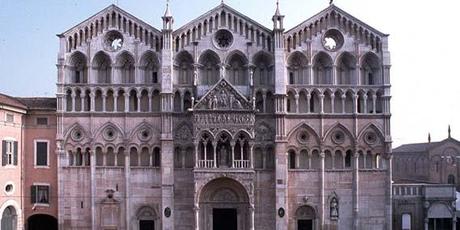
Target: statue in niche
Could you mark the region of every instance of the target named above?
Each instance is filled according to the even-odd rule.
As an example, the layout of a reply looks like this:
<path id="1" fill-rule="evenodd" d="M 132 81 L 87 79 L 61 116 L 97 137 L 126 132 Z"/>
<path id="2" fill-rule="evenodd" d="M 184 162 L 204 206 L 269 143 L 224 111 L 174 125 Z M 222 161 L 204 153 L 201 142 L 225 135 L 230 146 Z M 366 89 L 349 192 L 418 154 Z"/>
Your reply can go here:
<path id="1" fill-rule="evenodd" d="M 226 93 L 222 90 L 219 96 L 219 107 L 222 108 L 227 108 L 228 106 L 228 98 Z"/>
<path id="2" fill-rule="evenodd" d="M 196 68 L 195 67 L 193 74 L 193 78 L 194 76 L 193 81 L 193 85 L 196 86 L 197 86 L 198 82 L 198 72 Z"/>
<path id="3" fill-rule="evenodd" d="M 228 161 L 229 156 L 226 146 L 222 145 L 219 150 L 219 156 L 220 160 L 219 161 L 219 166 L 222 167 L 226 167 L 224 168 L 228 167 L 228 163 L 229 159 Z"/>
<path id="4" fill-rule="evenodd" d="M 221 67 L 221 72 L 220 77 L 221 79 L 225 78 L 225 73 L 226 69 L 224 64 L 222 64 Z"/>
<path id="5" fill-rule="evenodd" d="M 218 101 L 217 96 L 214 95 L 211 101 L 210 109 L 216 110 L 218 106 Z"/>
<path id="6" fill-rule="evenodd" d="M 250 86 L 253 86 L 254 84 L 253 78 L 254 74 L 254 72 L 251 68 L 250 70 L 249 75 L 250 79 L 249 77 L 249 82 Z"/>
<path id="7" fill-rule="evenodd" d="M 337 219 L 339 216 L 339 205 L 338 201 L 336 197 L 333 197 L 330 202 L 330 215 L 331 219 Z"/>

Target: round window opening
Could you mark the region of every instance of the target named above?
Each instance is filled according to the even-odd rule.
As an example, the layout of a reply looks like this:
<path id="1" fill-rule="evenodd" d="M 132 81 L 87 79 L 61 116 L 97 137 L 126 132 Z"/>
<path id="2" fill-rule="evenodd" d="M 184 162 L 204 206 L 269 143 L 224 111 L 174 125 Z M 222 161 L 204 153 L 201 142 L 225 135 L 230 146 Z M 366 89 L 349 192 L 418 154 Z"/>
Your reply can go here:
<path id="1" fill-rule="evenodd" d="M 150 130 L 148 129 L 145 129 L 141 130 L 138 134 L 140 139 L 145 141 L 149 139 L 150 139 L 151 135 Z"/>
<path id="2" fill-rule="evenodd" d="M 332 30 L 328 30 L 324 35 L 322 41 L 324 48 L 329 51 L 336 51 L 340 49 L 343 46 L 344 42 L 344 38 L 341 32 L 335 29 L 330 29 Z"/>
<path id="3" fill-rule="evenodd" d="M 216 31 L 214 38 L 215 43 L 218 48 L 225 49 L 229 48 L 233 43 L 233 36 L 231 32 L 227 30 L 223 29 Z"/>
<path id="4" fill-rule="evenodd" d="M 81 140 L 83 136 L 81 131 L 79 130 L 75 130 L 74 132 L 73 130 L 71 137 L 72 135 L 72 139 L 74 139 L 76 141 Z"/>
<path id="5" fill-rule="evenodd" d="M 14 188 L 12 184 L 7 184 L 5 187 L 5 191 L 8 195 L 9 194 L 13 192 L 13 188 Z"/>
<path id="6" fill-rule="evenodd" d="M 110 140 L 111 140 L 115 139 L 116 135 L 116 133 L 114 129 L 112 128 L 107 128 L 105 131 L 105 139 Z"/>
<path id="7" fill-rule="evenodd" d="M 375 133 L 371 132 L 367 132 L 369 133 L 366 133 L 365 137 L 365 141 L 369 144 L 375 144 L 376 140 L 377 142 L 377 137 Z"/>
<path id="8" fill-rule="evenodd" d="M 118 51 L 122 48 L 124 40 L 123 41 L 123 37 L 121 33 L 117 31 L 110 31 L 106 34 L 105 41 L 105 48 L 110 51 Z"/>
<path id="9" fill-rule="evenodd" d="M 299 133 L 298 136 L 298 141 L 301 143 L 306 143 L 308 141 L 309 137 L 308 133 L 305 131 L 303 131 Z"/>
<path id="10" fill-rule="evenodd" d="M 343 132 L 341 131 L 337 131 L 333 133 L 332 138 L 333 142 L 337 143 L 335 144 L 340 144 L 344 142 L 345 141 L 345 137 Z"/>

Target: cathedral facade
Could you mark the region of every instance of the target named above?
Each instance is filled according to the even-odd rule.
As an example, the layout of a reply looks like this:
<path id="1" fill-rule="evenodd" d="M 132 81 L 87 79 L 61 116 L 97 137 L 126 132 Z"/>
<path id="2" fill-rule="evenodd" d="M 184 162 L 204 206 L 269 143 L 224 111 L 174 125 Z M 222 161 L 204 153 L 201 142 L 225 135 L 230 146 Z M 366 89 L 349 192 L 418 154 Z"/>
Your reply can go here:
<path id="1" fill-rule="evenodd" d="M 245 229 L 391 229 L 391 215 L 390 55 L 388 48 L 388 36 L 367 25 L 334 5 L 330 6 L 290 30 L 284 28 L 284 17 L 277 6 L 273 19 L 273 28 L 267 28 L 223 3 L 176 30 L 173 15 L 168 6 L 163 17 L 163 28 L 159 30 L 115 6 L 110 6 L 60 35 L 60 49 L 58 55 L 57 101 L 58 215 L 59 229 L 166 229 L 170 230 Z"/>

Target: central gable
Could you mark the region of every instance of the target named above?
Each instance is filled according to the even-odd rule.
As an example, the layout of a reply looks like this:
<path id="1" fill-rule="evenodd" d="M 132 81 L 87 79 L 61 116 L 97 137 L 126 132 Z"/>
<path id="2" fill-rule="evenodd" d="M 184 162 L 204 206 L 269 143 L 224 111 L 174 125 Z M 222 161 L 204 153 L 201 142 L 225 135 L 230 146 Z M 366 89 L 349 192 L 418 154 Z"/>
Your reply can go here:
<path id="1" fill-rule="evenodd" d="M 217 84 L 210 89 L 194 107 L 194 110 L 224 110 L 247 111 L 251 111 L 255 109 L 251 102 L 247 99 L 240 93 L 223 77 Z"/>

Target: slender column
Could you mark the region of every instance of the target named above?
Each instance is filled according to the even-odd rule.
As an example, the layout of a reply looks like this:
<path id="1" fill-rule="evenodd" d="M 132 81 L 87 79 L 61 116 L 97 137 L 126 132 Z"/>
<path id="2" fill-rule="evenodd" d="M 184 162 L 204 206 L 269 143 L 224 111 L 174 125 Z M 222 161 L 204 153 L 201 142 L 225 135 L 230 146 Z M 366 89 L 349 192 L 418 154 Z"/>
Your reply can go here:
<path id="1" fill-rule="evenodd" d="M 106 99 L 107 95 L 105 91 L 102 95 L 102 111 L 105 112 L 106 112 Z"/>
<path id="2" fill-rule="evenodd" d="M 365 93 L 363 96 L 363 108 L 364 106 L 362 113 L 368 113 L 368 112 L 367 105 L 368 107 L 367 102 L 367 97 L 368 97 Z"/>
<path id="3" fill-rule="evenodd" d="M 198 204 L 196 203 L 195 202 L 194 210 L 195 224 L 195 228 L 193 229 L 198 230 L 199 230 L 199 213 L 200 209 Z"/>
<path id="4" fill-rule="evenodd" d="M 331 113 L 334 114 L 335 112 L 335 95 L 333 92 L 331 95 Z"/>
<path id="5" fill-rule="evenodd" d="M 73 91 L 71 95 L 72 101 L 72 110 L 70 111 L 75 112 L 75 106 L 76 108 L 75 103 L 75 101 L 76 95 Z"/>
<path id="6" fill-rule="evenodd" d="M 335 65 L 333 66 L 332 75 L 332 83 L 333 85 L 337 85 L 338 79 L 337 80 L 338 76 L 337 65 Z"/>
<path id="7" fill-rule="evenodd" d="M 184 95 L 182 92 L 180 95 L 181 101 L 180 99 L 181 103 L 180 106 L 181 104 L 181 110 L 183 113 L 184 109 Z"/>
<path id="8" fill-rule="evenodd" d="M 296 93 L 295 98 L 296 112 L 297 113 L 299 113 L 299 94 Z"/>
<path id="9" fill-rule="evenodd" d="M 96 193 L 96 181 L 95 177 L 96 165 L 96 159 L 95 152 L 94 150 L 90 150 L 90 168 L 91 188 L 91 194 L 97 194 Z M 96 230 L 97 229 L 96 222 L 96 204 L 95 195 L 91 196 L 91 217 L 92 215 L 91 224 L 91 228 L 92 230 Z"/>
<path id="10" fill-rule="evenodd" d="M 214 149 L 213 154 L 213 159 L 214 159 L 213 163 L 213 167 L 216 168 L 217 166 L 217 155 L 216 151 L 217 147 L 217 142 L 213 142 L 213 151 Z"/>
<path id="11" fill-rule="evenodd" d="M 148 95 L 148 112 L 152 112 L 152 96 L 153 96 L 152 92 L 149 92 Z"/>
<path id="12" fill-rule="evenodd" d="M 307 102 L 307 113 L 311 113 L 310 106 L 311 94 L 309 94 L 311 93 L 307 94 L 307 99 L 306 104 Z"/>
<path id="13" fill-rule="evenodd" d="M 353 113 L 356 114 L 358 113 L 358 99 L 359 99 L 358 95 L 354 94 L 356 95 L 353 95 L 353 111 L 354 109 Z"/>
<path id="14" fill-rule="evenodd" d="M 429 224 L 429 220 L 430 219 L 426 218 L 424 220 L 424 230 L 428 230 L 429 229 L 428 224 Z"/>
<path id="15" fill-rule="evenodd" d="M 346 99 L 346 95 L 344 94 L 341 95 L 342 110 L 342 114 L 345 114 L 346 112 L 346 102 L 345 104 Z"/>
<path id="16" fill-rule="evenodd" d="M 198 153 L 198 149 L 199 143 L 195 142 L 194 144 L 195 150 L 195 168 L 198 168 L 199 157 Z"/>
<path id="17" fill-rule="evenodd" d="M 373 114 L 374 114 L 378 113 L 376 111 L 376 103 L 377 97 L 374 93 L 374 95 L 372 95 L 372 98 L 373 102 L 372 100 L 373 105 L 372 106 L 373 110 Z"/>
<path id="18" fill-rule="evenodd" d="M 81 106 L 80 110 L 81 112 L 85 111 L 85 105 L 84 101 L 86 96 L 85 92 L 81 92 L 80 96 Z"/>
<path id="19" fill-rule="evenodd" d="M 125 215 L 126 229 L 131 229 L 130 222 L 130 160 L 129 151 L 125 151 L 125 197 L 126 195 L 125 202 Z"/>
<path id="20" fill-rule="evenodd" d="M 262 94 L 263 100 L 263 113 L 264 113 L 268 112 L 266 110 L 266 99 L 267 97 L 266 92 L 263 92 L 263 96 Z"/>
<path id="21" fill-rule="evenodd" d="M 115 92 L 113 95 L 114 99 L 113 108 L 113 112 L 118 112 L 118 93 Z"/>
<path id="22" fill-rule="evenodd" d="M 321 93 L 320 96 L 320 113 L 323 114 L 324 114 L 324 97 L 325 97 L 323 93 Z"/>
<path id="23" fill-rule="evenodd" d="M 254 147 L 254 143 L 249 143 L 250 145 L 250 168 L 252 168 L 253 170 L 254 166 L 254 153 L 253 149 Z"/>
<path id="24" fill-rule="evenodd" d="M 354 155 L 353 176 L 353 224 L 353 228 L 354 230 L 358 230 L 359 228 L 359 219 L 358 221 L 359 215 L 359 153 L 356 152 Z"/>
<path id="25" fill-rule="evenodd" d="M 124 95 L 125 97 L 125 112 L 129 112 L 129 108 L 130 110 L 129 105 L 129 93 L 126 92 Z"/>
<path id="26" fill-rule="evenodd" d="M 321 151 L 320 155 L 321 159 L 320 178 L 320 218 L 320 229 L 323 229 L 324 224 L 325 210 L 325 196 L 324 192 L 325 184 L 324 182 L 325 178 L 325 155 L 324 151 Z"/>
<path id="27" fill-rule="evenodd" d="M 205 142 L 204 145 L 204 159 L 206 165 L 207 157 L 207 146 L 208 142 Z M 204 166 L 207 167 L 207 165 Z"/>
<path id="28" fill-rule="evenodd" d="M 95 94 L 94 92 L 90 92 L 90 95 L 89 93 L 91 103 L 90 107 L 90 111 L 93 112 L 95 111 Z"/>
<path id="29" fill-rule="evenodd" d="M 251 230 L 255 230 L 255 209 L 254 204 L 250 204 L 249 210 L 250 212 L 250 227 L 249 229 Z"/>
<path id="30" fill-rule="evenodd" d="M 141 112 L 141 95 L 139 94 L 137 94 L 137 112 Z"/>
<path id="31" fill-rule="evenodd" d="M 231 151 L 232 156 L 231 154 L 232 158 L 232 168 L 235 168 L 235 155 L 234 153 L 235 143 L 233 140 L 231 143 L 231 149 L 232 153 Z"/>
<path id="32" fill-rule="evenodd" d="M 107 153 L 106 152 L 102 152 L 103 156 L 103 162 L 102 166 L 107 166 Z"/>

